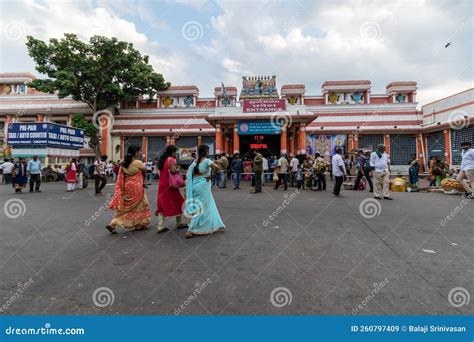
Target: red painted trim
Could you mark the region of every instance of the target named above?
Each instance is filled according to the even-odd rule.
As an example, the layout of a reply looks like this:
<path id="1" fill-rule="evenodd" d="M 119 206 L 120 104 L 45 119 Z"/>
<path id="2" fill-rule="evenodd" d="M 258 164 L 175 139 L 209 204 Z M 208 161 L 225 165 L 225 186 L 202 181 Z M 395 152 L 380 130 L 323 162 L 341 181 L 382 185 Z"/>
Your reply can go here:
<path id="1" fill-rule="evenodd" d="M 167 124 L 139 125 L 115 125 L 113 126 L 113 130 L 127 129 L 181 129 L 204 128 L 209 129 L 207 128 L 212 128 L 214 127 L 210 125 L 190 124 L 183 123 L 182 125 L 176 124 Z"/>
<path id="2" fill-rule="evenodd" d="M 417 111 L 407 112 L 385 112 L 381 111 L 377 113 L 376 109 L 375 111 L 371 112 L 349 113 L 316 113 L 319 117 L 324 117 L 345 116 L 366 116 L 370 117 L 374 116 L 395 115 L 419 115 L 415 112 Z"/>
<path id="3" fill-rule="evenodd" d="M 462 94 L 468 92 L 472 90 L 474 90 L 474 88 L 469 88 L 469 89 L 453 94 L 448 96 L 423 105 L 423 107 L 429 105 L 430 105 L 437 102 L 442 101 L 449 98 Z"/>
<path id="4" fill-rule="evenodd" d="M 449 111 L 459 108 L 460 108 L 474 104 L 474 101 L 469 102 L 465 103 L 459 105 L 450 107 L 439 111 L 435 111 L 431 113 L 427 114 L 423 114 L 423 117 L 428 117 L 434 114 L 438 114 Z"/>
<path id="5" fill-rule="evenodd" d="M 355 129 L 358 126 L 394 126 L 415 125 L 419 125 L 421 121 L 415 120 L 408 120 L 406 121 L 376 121 L 366 122 L 362 121 L 358 122 L 312 122 L 308 127 L 331 127 L 350 126 L 354 126 Z"/>

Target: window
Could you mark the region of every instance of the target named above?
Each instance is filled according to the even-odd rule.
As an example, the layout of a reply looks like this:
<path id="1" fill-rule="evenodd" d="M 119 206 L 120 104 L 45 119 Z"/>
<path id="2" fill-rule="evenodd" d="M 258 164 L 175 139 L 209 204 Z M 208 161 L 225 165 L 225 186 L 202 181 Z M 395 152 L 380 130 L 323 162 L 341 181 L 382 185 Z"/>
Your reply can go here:
<path id="1" fill-rule="evenodd" d="M 474 125 L 471 125 L 457 130 L 451 129 L 451 138 L 452 160 L 452 165 L 460 165 L 462 160 L 461 143 L 464 142 L 469 142 L 474 143 Z"/>
<path id="2" fill-rule="evenodd" d="M 410 134 L 400 134 L 396 135 L 390 135 L 390 161 L 392 165 L 407 165 L 411 159 L 411 155 L 416 153 L 416 137 Z"/>

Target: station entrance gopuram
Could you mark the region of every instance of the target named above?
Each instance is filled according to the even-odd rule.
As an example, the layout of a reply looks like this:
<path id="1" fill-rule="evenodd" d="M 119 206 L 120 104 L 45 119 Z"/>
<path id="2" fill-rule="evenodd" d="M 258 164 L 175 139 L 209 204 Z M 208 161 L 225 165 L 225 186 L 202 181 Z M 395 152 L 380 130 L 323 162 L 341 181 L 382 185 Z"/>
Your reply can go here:
<path id="1" fill-rule="evenodd" d="M 259 149 L 264 156 L 278 156 L 282 153 L 306 154 L 306 126 L 318 117 L 313 113 L 307 112 L 302 102 L 291 93 L 291 89 L 285 89 L 285 93 L 280 98 L 277 89 L 275 76 L 258 76 L 254 77 L 243 77 L 242 90 L 237 103 L 237 93 L 234 88 L 216 88 L 217 96 L 222 104 L 215 111 L 207 117 L 207 121 L 216 128 L 215 139 L 215 153 L 239 153 L 244 157 L 251 154 L 252 150 Z"/>

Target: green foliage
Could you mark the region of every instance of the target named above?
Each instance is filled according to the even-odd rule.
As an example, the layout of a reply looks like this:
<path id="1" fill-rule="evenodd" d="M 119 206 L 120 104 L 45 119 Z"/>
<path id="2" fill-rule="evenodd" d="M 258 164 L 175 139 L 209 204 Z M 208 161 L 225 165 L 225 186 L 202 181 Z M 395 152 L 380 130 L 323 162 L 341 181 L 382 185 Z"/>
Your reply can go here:
<path id="1" fill-rule="evenodd" d="M 72 126 L 78 128 L 84 129 L 84 132 L 86 136 L 90 137 L 89 147 L 94 148 L 98 146 L 99 139 L 98 138 L 98 127 L 94 126 L 92 122 L 87 120 L 83 114 L 75 114 L 72 119 Z"/>
<path id="2" fill-rule="evenodd" d="M 102 36 L 92 36 L 88 43 L 81 40 L 74 34 L 65 34 L 61 39 L 52 38 L 47 42 L 28 36 L 26 45 L 30 56 L 35 60 L 37 72 L 48 75 L 49 79 L 37 79 L 28 85 L 40 91 L 51 93 L 57 93 L 60 98 L 71 96 L 75 101 L 86 102 L 93 112 L 116 105 L 122 101 L 134 101 L 141 95 L 148 95 L 150 100 L 158 91 L 166 89 L 171 84 L 165 81 L 162 75 L 154 72 L 153 67 L 149 64 L 149 57 L 140 53 L 131 43 L 120 41 L 116 38 L 110 38 Z"/>

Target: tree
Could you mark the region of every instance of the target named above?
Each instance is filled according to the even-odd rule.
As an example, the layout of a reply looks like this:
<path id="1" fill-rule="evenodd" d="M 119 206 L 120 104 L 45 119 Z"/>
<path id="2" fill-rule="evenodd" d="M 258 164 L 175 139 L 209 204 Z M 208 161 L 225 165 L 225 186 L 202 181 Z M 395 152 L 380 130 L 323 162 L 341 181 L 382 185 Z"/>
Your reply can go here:
<path id="1" fill-rule="evenodd" d="M 72 119 L 72 126 L 78 128 L 84 129 L 84 135 L 90 137 L 89 146 L 95 150 L 96 154 L 100 153 L 97 149 L 98 145 L 99 147 L 98 129 L 92 122 L 87 120 L 83 114 L 75 114 Z"/>
<path id="2" fill-rule="evenodd" d="M 60 39 L 52 38 L 47 42 L 28 36 L 26 45 L 30 56 L 35 62 L 37 71 L 48 76 L 48 79 L 34 79 L 29 86 L 43 92 L 56 93 L 60 99 L 71 95 L 74 100 L 86 103 L 93 113 L 115 106 L 123 101 L 128 102 L 135 101 L 140 95 L 147 95 L 150 102 L 157 91 L 167 89 L 171 84 L 165 81 L 162 74 L 155 73 L 147 55 L 143 55 L 133 47 L 132 43 L 120 41 L 116 38 L 110 38 L 102 36 L 92 36 L 88 43 L 79 39 L 77 35 L 67 33 Z"/>

